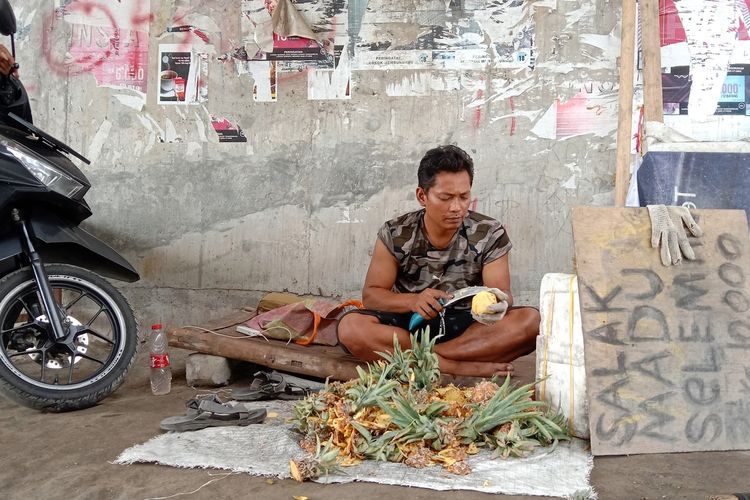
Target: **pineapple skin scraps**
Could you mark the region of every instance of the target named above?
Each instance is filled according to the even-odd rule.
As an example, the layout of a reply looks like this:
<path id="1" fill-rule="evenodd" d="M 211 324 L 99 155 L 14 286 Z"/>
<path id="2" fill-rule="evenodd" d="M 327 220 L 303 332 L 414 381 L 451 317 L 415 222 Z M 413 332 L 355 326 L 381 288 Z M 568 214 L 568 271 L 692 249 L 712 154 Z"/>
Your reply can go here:
<path id="1" fill-rule="evenodd" d="M 561 414 L 551 412 L 546 403 L 532 400 L 535 383 L 513 388 L 509 376 L 500 385 L 497 380 L 484 380 L 469 388 L 436 385 L 440 377 L 437 357 L 432 350 L 436 341 L 427 330 L 411 335 L 412 349 L 402 350 L 395 337 L 393 353 L 378 353 L 385 359 L 367 364 L 367 370 L 358 367 L 358 378 L 345 382 L 330 382 L 319 394 L 312 394 L 294 406 L 293 426 L 303 435 L 300 446 L 311 455 L 303 460 L 290 460 L 290 472 L 297 481 L 310 480 L 343 467 L 359 464 L 363 459 L 399 462 L 418 468 L 439 465 L 453 474 L 467 474 L 472 471 L 466 462 L 468 456 L 478 453 L 480 447 L 493 448 L 495 457 L 504 458 L 526 456 L 539 446 L 549 446 L 560 440 L 569 439 L 566 422 Z"/>

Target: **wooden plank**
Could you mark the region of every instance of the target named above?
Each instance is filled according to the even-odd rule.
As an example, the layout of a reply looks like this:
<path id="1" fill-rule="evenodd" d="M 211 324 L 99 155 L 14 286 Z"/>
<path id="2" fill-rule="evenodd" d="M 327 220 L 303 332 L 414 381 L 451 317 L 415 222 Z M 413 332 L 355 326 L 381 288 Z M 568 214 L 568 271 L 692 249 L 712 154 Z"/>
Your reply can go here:
<path id="1" fill-rule="evenodd" d="M 247 311 L 213 322 L 225 325 L 242 317 L 246 318 L 219 329 L 207 328 L 216 331 L 219 335 L 193 327 L 170 328 L 167 332 L 170 346 L 176 347 L 219 356 L 253 362 L 265 366 L 283 371 L 322 378 L 329 377 L 334 380 L 347 380 L 357 376 L 356 366 L 364 363 L 357 360 L 339 347 L 321 346 L 316 345 L 302 346 L 272 339 L 266 340 L 259 337 L 249 337 L 236 332 L 235 326 L 247 320 Z"/>
<path id="2" fill-rule="evenodd" d="M 590 417 L 591 444 L 594 455 L 750 449 L 750 368 L 746 365 L 750 350 L 750 247 L 746 214 L 739 210 L 699 210 L 694 212 L 706 234 L 701 239 L 690 238 L 698 259 L 670 267 L 662 267 L 658 250 L 650 248 L 650 224 L 647 209 L 575 207 L 573 211 L 573 225 L 581 304 Z"/>
<path id="3" fill-rule="evenodd" d="M 663 122 L 663 104 L 661 70 L 660 35 L 659 16 L 659 0 L 642 0 L 640 14 L 642 40 L 643 62 L 644 94 L 644 115 L 645 121 L 652 121 Z"/>
<path id="4" fill-rule="evenodd" d="M 630 176 L 632 123 L 632 111 L 634 68 L 636 0 L 622 0 L 621 52 L 619 60 L 620 64 L 618 106 L 618 121 L 615 184 L 615 206 L 625 206 Z"/>

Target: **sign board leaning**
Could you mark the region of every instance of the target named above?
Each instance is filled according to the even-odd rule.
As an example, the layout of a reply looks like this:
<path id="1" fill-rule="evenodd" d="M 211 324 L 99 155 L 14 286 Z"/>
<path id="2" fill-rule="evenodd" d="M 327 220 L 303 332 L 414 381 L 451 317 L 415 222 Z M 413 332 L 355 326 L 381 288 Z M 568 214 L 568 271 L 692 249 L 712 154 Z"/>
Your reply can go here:
<path id="1" fill-rule="evenodd" d="M 700 238 L 690 238 L 698 259 L 670 267 L 661 265 L 658 251 L 650 246 L 650 222 L 646 208 L 610 208 L 576 207 L 573 211 L 573 225 L 584 338 L 587 389 L 590 407 L 591 448 L 594 455 L 750 449 L 750 368 L 746 361 L 750 352 L 750 244 L 746 213 L 740 210 L 697 210 L 692 212 L 706 234 Z"/>

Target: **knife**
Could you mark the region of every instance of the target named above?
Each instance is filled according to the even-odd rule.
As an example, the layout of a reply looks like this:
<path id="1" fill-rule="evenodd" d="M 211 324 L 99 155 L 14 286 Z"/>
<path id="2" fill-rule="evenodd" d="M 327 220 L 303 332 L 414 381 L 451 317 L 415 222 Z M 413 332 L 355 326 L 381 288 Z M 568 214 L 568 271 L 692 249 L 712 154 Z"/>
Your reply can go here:
<path id="1" fill-rule="evenodd" d="M 471 287 L 466 287 L 453 292 L 451 298 L 447 300 L 442 299 L 438 299 L 438 302 L 445 308 L 446 308 L 458 302 L 467 298 L 472 297 L 483 291 L 490 291 L 490 287 L 480 286 L 473 286 Z M 421 314 L 414 312 L 410 319 L 409 326 L 409 331 L 411 332 L 425 320 Z"/>

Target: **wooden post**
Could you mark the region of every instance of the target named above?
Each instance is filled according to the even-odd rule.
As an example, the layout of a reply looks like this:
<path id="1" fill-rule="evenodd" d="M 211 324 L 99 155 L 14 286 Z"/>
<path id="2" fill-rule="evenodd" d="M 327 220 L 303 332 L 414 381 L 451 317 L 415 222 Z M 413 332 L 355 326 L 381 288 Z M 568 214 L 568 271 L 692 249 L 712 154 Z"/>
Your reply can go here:
<path id="1" fill-rule="evenodd" d="M 615 206 L 625 206 L 630 174 L 633 87 L 634 73 L 635 22 L 636 5 L 635 0 L 622 0 L 621 44 L 619 86 L 617 144 L 615 182 Z"/>
<path id="2" fill-rule="evenodd" d="M 641 10 L 640 15 L 642 39 L 642 45 L 644 64 L 643 74 L 644 80 L 644 117 L 646 122 L 651 121 L 663 122 L 663 106 L 661 72 L 660 41 L 659 12 L 659 0 L 641 0 Z"/>

